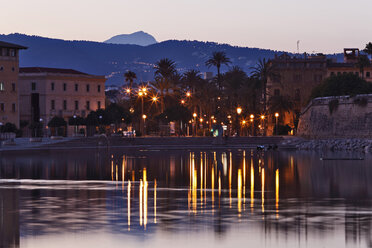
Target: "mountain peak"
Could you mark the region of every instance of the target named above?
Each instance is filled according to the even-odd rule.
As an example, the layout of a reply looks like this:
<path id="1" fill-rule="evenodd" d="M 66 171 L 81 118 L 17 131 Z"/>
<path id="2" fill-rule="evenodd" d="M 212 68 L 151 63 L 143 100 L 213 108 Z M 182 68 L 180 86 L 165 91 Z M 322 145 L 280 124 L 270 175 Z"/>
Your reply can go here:
<path id="1" fill-rule="evenodd" d="M 138 31 L 131 34 L 123 34 L 114 36 L 103 43 L 120 44 L 131 44 L 143 46 L 146 46 L 157 43 L 156 39 L 151 35 L 143 31 Z"/>

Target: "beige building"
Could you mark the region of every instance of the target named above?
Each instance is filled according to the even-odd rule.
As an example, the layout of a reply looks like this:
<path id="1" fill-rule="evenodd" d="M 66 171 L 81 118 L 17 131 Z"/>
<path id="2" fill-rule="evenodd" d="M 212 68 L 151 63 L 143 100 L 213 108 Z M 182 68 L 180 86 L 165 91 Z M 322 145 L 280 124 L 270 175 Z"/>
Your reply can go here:
<path id="1" fill-rule="evenodd" d="M 20 68 L 20 115 L 20 119 L 33 123 L 41 121 L 45 129 L 48 122 L 55 116 L 63 117 L 66 121 L 73 116 L 86 117 L 90 112 L 101 108 L 105 108 L 105 77 L 86 74 L 72 69 L 63 69 L 32 67 Z M 72 135 L 73 126 L 68 129 L 68 135 Z"/>
<path id="2" fill-rule="evenodd" d="M 27 48 L 25 47 L 0 41 L 0 123 L 3 124 L 8 123 L 6 122 L 12 123 L 19 127 L 19 106 L 18 95 L 19 95 L 18 88 L 19 90 L 18 83 L 19 59 L 19 50 Z"/>

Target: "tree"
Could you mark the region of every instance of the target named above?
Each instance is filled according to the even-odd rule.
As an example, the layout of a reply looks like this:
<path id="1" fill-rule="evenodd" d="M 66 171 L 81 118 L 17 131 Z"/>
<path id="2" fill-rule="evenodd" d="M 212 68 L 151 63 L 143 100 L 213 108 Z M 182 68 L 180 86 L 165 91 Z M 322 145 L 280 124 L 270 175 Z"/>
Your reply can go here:
<path id="1" fill-rule="evenodd" d="M 48 126 L 52 129 L 52 133 L 55 135 L 63 136 L 65 133 L 64 129 L 66 128 L 67 124 L 67 123 L 63 118 L 58 116 L 54 116 L 48 123 Z"/>
<path id="2" fill-rule="evenodd" d="M 331 77 L 327 78 L 325 81 L 313 89 L 310 100 L 314 98 L 320 97 L 335 96 L 342 96 L 349 95 L 353 96 L 359 94 L 372 94 L 372 84 L 368 83 L 363 79 L 356 75 L 352 74 L 342 74 Z"/>
<path id="3" fill-rule="evenodd" d="M 199 70 L 192 69 L 187 71 L 183 74 L 182 80 L 183 84 L 183 85 L 186 89 L 192 91 L 190 92 L 194 93 L 196 89 L 200 84 L 202 80 Z"/>
<path id="4" fill-rule="evenodd" d="M 289 96 L 284 96 L 281 95 L 277 96 L 273 96 L 269 98 L 268 104 L 269 112 L 272 113 L 272 114 L 277 112 L 281 114 L 282 115 L 286 112 L 290 113 L 293 109 L 294 108 L 294 104 L 293 102 Z"/>
<path id="5" fill-rule="evenodd" d="M 371 60 L 372 58 L 372 44 L 370 41 L 367 45 L 366 43 L 366 46 L 364 50 L 363 51 L 367 54 L 371 55 Z"/>
<path id="6" fill-rule="evenodd" d="M 267 82 L 269 78 L 274 78 L 278 77 L 274 70 L 275 70 L 274 66 L 267 60 L 265 58 L 260 60 L 259 60 L 256 66 L 251 68 L 253 70 L 251 76 L 259 80 L 261 82 L 261 86 L 263 98 L 263 111 L 266 112 L 267 110 Z"/>
<path id="7" fill-rule="evenodd" d="M 205 64 L 209 67 L 214 66 L 217 68 L 217 81 L 219 89 L 221 90 L 221 75 L 220 71 L 221 65 L 227 65 L 232 62 L 230 60 L 226 55 L 226 53 L 221 51 L 222 52 L 213 52 L 212 57 L 211 57 L 207 60 Z"/>
<path id="8" fill-rule="evenodd" d="M 125 82 L 129 82 L 129 86 L 131 90 L 132 89 L 134 80 L 137 79 L 136 73 L 133 73 L 135 72 L 128 70 L 130 71 L 125 72 L 124 74 Z"/>
<path id="9" fill-rule="evenodd" d="M 119 105 L 114 103 L 113 103 L 109 105 L 105 110 L 107 117 L 109 120 L 110 124 L 114 123 L 115 124 L 124 123 L 128 124 L 131 123 L 131 116 L 129 112 Z"/>
<path id="10" fill-rule="evenodd" d="M 169 80 L 176 72 L 176 66 L 175 62 L 167 58 L 163 58 L 156 62 L 154 67 L 155 71 L 155 77 L 161 77 Z"/>
<path id="11" fill-rule="evenodd" d="M 370 61 L 367 56 L 368 55 L 359 55 L 358 60 L 356 64 L 360 71 L 361 77 L 363 80 L 364 76 L 364 68 L 370 65 Z"/>

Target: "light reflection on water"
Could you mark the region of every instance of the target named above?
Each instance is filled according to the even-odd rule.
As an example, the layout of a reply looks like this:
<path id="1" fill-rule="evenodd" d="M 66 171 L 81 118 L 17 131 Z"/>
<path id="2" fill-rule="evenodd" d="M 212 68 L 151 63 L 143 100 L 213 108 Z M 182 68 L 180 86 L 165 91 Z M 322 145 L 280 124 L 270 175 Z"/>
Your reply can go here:
<path id="1" fill-rule="evenodd" d="M 140 151 L 112 151 L 109 155 L 105 152 L 33 155 L 16 156 L 8 155 L 0 158 L 0 238 L 2 247 L 105 247 L 140 246 L 162 247 L 215 246 L 219 247 L 250 244 L 260 247 L 312 247 L 318 245 L 324 247 L 372 247 L 371 227 L 372 205 L 372 183 L 371 156 L 362 161 L 320 161 L 318 155 L 313 153 L 279 152 L 258 153 L 250 150 L 233 150 L 229 151 L 152 152 Z M 334 157 L 355 156 L 352 154 L 329 154 Z"/>

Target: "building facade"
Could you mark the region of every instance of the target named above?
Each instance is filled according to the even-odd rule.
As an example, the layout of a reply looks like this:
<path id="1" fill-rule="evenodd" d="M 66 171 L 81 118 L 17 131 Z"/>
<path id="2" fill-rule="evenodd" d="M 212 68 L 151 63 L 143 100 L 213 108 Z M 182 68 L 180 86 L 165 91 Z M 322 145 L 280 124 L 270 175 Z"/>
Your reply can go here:
<path id="1" fill-rule="evenodd" d="M 95 111 L 98 109 L 105 108 L 105 77 L 92 75 L 69 69 L 44 68 L 38 67 L 30 67 L 26 68 L 20 68 L 20 120 L 30 123 L 42 122 L 43 126 L 47 129 L 47 123 L 55 116 L 63 117 L 67 121 L 71 116 L 86 117 L 91 111 Z M 67 130 L 68 135 L 72 135 L 72 127 Z"/>
<path id="2" fill-rule="evenodd" d="M 19 51 L 22 49 L 26 49 L 26 47 L 21 46 L 14 44 L 4 42 L 0 42 L 0 123 L 3 124 L 8 123 L 12 123 L 19 127 L 19 89 L 18 85 L 19 59 Z"/>

